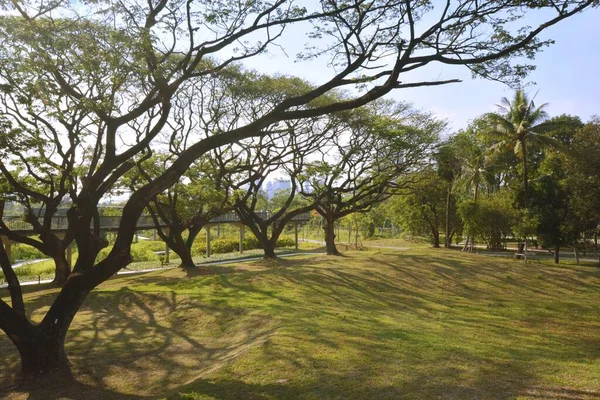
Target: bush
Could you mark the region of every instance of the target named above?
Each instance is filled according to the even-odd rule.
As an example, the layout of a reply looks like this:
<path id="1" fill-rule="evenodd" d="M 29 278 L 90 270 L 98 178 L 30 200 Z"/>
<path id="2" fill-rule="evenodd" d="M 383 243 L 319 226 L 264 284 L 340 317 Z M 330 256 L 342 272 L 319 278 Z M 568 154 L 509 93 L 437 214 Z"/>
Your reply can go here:
<path id="1" fill-rule="evenodd" d="M 197 255 L 202 255 L 206 254 L 206 241 L 204 237 L 199 237 L 201 238 L 196 238 L 192 246 L 191 252 L 193 256 L 199 254 Z"/>
<path id="2" fill-rule="evenodd" d="M 295 247 L 295 240 L 291 238 L 287 237 L 283 237 L 285 238 L 279 238 L 277 242 L 276 247 Z"/>
<path id="3" fill-rule="evenodd" d="M 153 252 L 158 251 L 164 251 L 165 249 L 165 243 L 162 241 L 158 240 L 156 241 L 139 241 L 138 243 L 134 243 L 132 244 L 132 248 L 142 249 L 147 250 L 149 250 Z"/>
<path id="4" fill-rule="evenodd" d="M 211 239 L 211 251 L 215 253 L 227 253 L 237 251 L 239 250 L 239 240 L 234 238 L 222 237 L 224 238 L 219 238 L 212 241 Z"/>
<path id="5" fill-rule="evenodd" d="M 12 244 L 11 255 L 11 262 L 15 262 L 17 260 L 31 260 L 45 258 L 49 258 L 41 252 L 35 248 L 31 246 L 23 244 Z"/>
<path id="6" fill-rule="evenodd" d="M 140 248 L 132 247 L 131 251 L 132 259 L 133 257 L 133 262 L 148 261 L 158 261 L 160 257 L 151 250 L 146 248 Z"/>
<path id="7" fill-rule="evenodd" d="M 149 261 L 158 261 L 160 257 L 156 254 L 149 248 L 142 246 L 132 246 L 131 249 L 132 262 Z M 112 249 L 112 245 L 101 250 L 96 259 L 96 263 L 106 258 Z"/>
<path id="8" fill-rule="evenodd" d="M 246 236 L 248 237 L 244 237 L 243 243 L 244 245 L 244 249 L 249 250 L 253 249 L 257 249 L 261 247 L 258 240 L 255 236 Z"/>

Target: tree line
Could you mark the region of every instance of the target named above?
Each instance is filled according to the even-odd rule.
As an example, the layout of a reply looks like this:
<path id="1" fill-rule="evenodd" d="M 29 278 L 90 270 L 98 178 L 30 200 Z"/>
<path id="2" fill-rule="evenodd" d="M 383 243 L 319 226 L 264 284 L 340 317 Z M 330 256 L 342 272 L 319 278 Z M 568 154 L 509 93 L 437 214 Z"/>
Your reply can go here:
<path id="1" fill-rule="evenodd" d="M 502 249 L 507 238 L 523 240 L 529 238 L 529 242 L 554 253 L 554 261 L 558 264 L 561 247 L 571 246 L 577 251 L 593 242 L 596 249 L 600 218 L 600 122 L 597 116 L 584 124 L 578 116 L 562 115 L 550 118 L 545 111 L 546 104 L 538 105 L 522 90 L 517 90 L 511 99 L 504 98 L 495 113 L 487 113 L 475 119 L 470 125 L 439 144 L 435 163 L 420 172 L 421 184 L 406 191 L 388 204 L 397 224 L 416 235 L 425 235 L 431 238 L 434 247 L 439 247 L 443 237 L 447 248 L 455 238 L 464 239 L 466 248 L 477 242 L 491 249 Z"/>

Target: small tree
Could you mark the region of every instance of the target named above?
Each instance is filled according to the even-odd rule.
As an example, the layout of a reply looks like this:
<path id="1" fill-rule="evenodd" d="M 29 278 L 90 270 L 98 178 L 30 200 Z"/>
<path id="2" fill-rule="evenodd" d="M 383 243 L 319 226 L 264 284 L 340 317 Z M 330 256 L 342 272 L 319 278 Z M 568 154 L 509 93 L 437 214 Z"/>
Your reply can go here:
<path id="1" fill-rule="evenodd" d="M 400 192 L 390 200 L 402 228 L 414 235 L 430 236 L 433 247 L 440 248 L 440 232 L 444 230 L 446 226 L 445 221 L 445 213 L 447 189 L 447 183 L 441 180 L 436 170 L 431 165 L 429 167 L 415 174 L 413 178 L 415 182 L 410 188 Z"/>
<path id="2" fill-rule="evenodd" d="M 464 231 L 469 237 L 482 239 L 487 244 L 487 248 L 493 250 L 498 250 L 503 248 L 503 240 L 512 232 L 519 217 L 519 213 L 513 206 L 513 200 L 511 194 L 506 190 L 502 190 L 493 194 L 480 196 L 476 202 L 474 199 L 468 199 L 460 203 L 458 207 L 458 212 L 464 224 Z"/>

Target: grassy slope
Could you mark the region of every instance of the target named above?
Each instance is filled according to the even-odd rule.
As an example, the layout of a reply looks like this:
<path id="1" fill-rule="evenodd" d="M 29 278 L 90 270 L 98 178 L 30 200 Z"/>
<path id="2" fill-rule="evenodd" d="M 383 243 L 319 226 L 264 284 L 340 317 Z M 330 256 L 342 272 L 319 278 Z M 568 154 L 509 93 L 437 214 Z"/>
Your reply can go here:
<path id="1" fill-rule="evenodd" d="M 75 321 L 69 336 L 68 351 L 78 374 L 78 384 L 62 385 L 59 391 L 67 398 L 127 398 L 158 395 L 173 399 L 273 399 L 288 398 L 413 399 L 600 398 L 600 269 L 589 267 L 526 266 L 522 263 L 444 250 L 419 249 L 402 252 L 348 252 L 344 258 L 303 257 L 274 264 L 260 262 L 226 266 L 204 267 L 190 276 L 179 270 L 161 271 L 140 276 L 116 277 L 91 294 Z M 28 295 L 28 304 L 35 320 L 46 310 L 52 290 L 37 289 Z M 7 376 L 18 368 L 16 355 L 6 337 L 0 337 L 0 353 L 5 355 L 8 367 L 0 371 L 3 384 L 8 384 Z M 57 398 L 55 391 L 49 389 L 12 392 L 11 398 Z"/>

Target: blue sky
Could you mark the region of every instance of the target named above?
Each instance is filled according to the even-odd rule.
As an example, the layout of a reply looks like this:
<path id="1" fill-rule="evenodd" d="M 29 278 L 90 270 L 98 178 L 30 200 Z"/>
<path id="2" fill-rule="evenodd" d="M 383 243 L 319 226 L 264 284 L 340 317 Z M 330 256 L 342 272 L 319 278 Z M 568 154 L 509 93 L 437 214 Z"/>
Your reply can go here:
<path id="1" fill-rule="evenodd" d="M 600 36 L 600 9 L 594 9 L 574 16 L 551 28 L 542 35 L 543 39 L 554 38 L 555 44 L 547 48 L 537 56 L 534 63 L 538 68 L 529 76 L 528 80 L 537 83 L 527 89 L 533 96 L 537 91 L 536 104 L 548 103 L 547 110 L 551 117 L 565 113 L 580 116 L 585 122 L 592 115 L 600 115 Z M 471 79 L 470 74 L 463 69 L 454 73 L 451 67 L 439 66 L 440 78 L 462 78 L 464 82 L 441 87 L 419 88 L 394 92 L 393 98 L 411 101 L 418 107 L 432 111 L 442 117 L 447 118 L 456 130 L 466 126 L 470 120 L 485 112 L 496 110 L 495 106 L 502 97 L 510 97 L 513 92 L 509 87 L 500 83 L 478 79 Z"/>
<path id="2" fill-rule="evenodd" d="M 532 95 L 537 92 L 536 103 L 549 103 L 547 110 L 551 116 L 565 113 L 579 116 L 585 121 L 595 114 L 600 115 L 600 8 L 596 8 L 574 16 L 548 29 L 540 38 L 545 39 L 554 39 L 556 43 L 539 54 L 534 62 L 538 69 L 530 75 L 528 80 L 537 83 L 527 89 Z M 501 98 L 512 96 L 512 90 L 504 84 L 480 79 L 472 79 L 470 73 L 466 68 L 437 65 L 428 69 L 421 79 L 445 79 L 458 78 L 463 79 L 462 83 L 433 87 L 426 87 L 395 91 L 389 97 L 411 102 L 418 108 L 433 112 L 439 117 L 449 120 L 450 132 L 465 127 L 469 121 L 485 112 L 494 111 Z M 276 49 L 271 56 L 258 57 L 248 60 L 245 64 L 264 72 L 297 75 L 314 82 L 331 75 L 331 71 L 324 70 L 322 64 L 316 62 L 306 63 L 293 63 L 294 49 L 299 49 L 307 40 L 301 31 L 289 32 L 284 43 L 288 57 Z M 415 74 L 410 80 L 418 79 L 420 74 Z M 532 26 L 537 21 L 531 21 Z"/>

